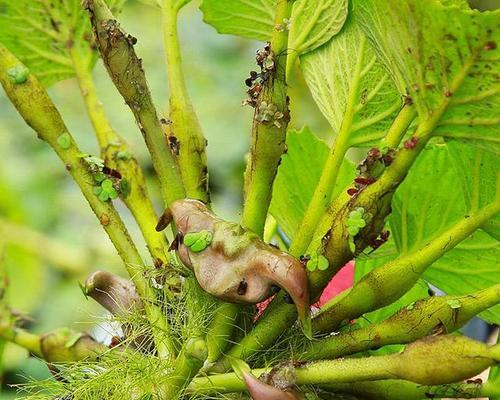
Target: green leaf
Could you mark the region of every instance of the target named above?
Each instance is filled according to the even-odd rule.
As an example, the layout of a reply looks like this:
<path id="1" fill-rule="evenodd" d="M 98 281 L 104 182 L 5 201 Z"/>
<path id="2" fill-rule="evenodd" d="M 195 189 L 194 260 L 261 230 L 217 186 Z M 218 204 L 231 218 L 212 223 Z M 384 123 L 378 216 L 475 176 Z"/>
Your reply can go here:
<path id="1" fill-rule="evenodd" d="M 445 145 L 435 145 L 424 149 L 404 181 L 396 192 L 393 202 L 393 212 L 390 218 L 391 233 L 400 254 L 404 254 L 422 246 L 466 216 L 469 211 L 461 191 L 461 175 L 471 172 L 463 169 L 459 174 L 453 166 L 453 159 Z M 484 232 L 479 230 L 431 265 L 424 274 L 423 278 L 448 294 L 467 294 L 491 286 L 500 281 L 500 270 L 497 265 L 500 254 L 500 243 Z M 492 322 L 500 322 L 500 307 L 497 306 L 481 314 L 482 318 Z M 482 190 L 482 184 L 474 189 Z M 461 150 L 466 153 L 467 148 Z"/>
<path id="2" fill-rule="evenodd" d="M 306 265 L 307 269 L 312 272 L 318 269 L 322 271 L 328 269 L 329 265 L 329 263 L 327 259 L 322 255 L 316 252 L 311 255 L 311 256 Z"/>
<path id="3" fill-rule="evenodd" d="M 481 147 L 471 146 L 456 140 L 448 140 L 447 145 L 456 173 L 459 176 L 467 210 L 471 212 L 475 211 L 494 201 L 500 176 L 500 172 L 498 168 L 498 155 Z M 498 240 L 500 237 L 500 214 L 497 217 L 489 221 L 487 225 L 482 228 Z"/>
<path id="4" fill-rule="evenodd" d="M 71 78 L 74 74 L 71 51 L 81 57 L 85 66 L 91 69 L 94 64 L 97 56 L 90 43 L 92 36 L 87 12 L 81 5 L 81 0 L 70 0 L 45 2 L 40 0 L 0 0 L 0 41 L 22 61 L 38 78 L 45 86 L 49 86 L 61 80 Z M 124 0 L 109 0 L 108 4 L 116 11 L 120 7 Z"/>
<path id="5" fill-rule="evenodd" d="M 289 131 L 287 137 L 287 153 L 282 156 L 282 161 L 274 185 L 270 211 L 288 237 L 293 237 L 311 199 L 318 182 L 329 151 L 327 144 L 315 136 L 307 126 L 298 131 Z M 341 166 L 333 195 L 335 197 L 353 181 L 355 168 L 351 162 L 346 159 Z"/>
<path id="6" fill-rule="evenodd" d="M 270 40 L 274 26 L 274 19 L 276 7 L 278 0 L 203 0 L 200 7 L 203 13 L 205 22 L 213 26 L 219 33 L 226 34 L 233 34 L 256 40 L 266 41 Z"/>
<path id="7" fill-rule="evenodd" d="M 290 28 L 289 39 L 289 47 L 292 51 L 289 54 L 292 59 L 289 65 L 293 64 L 293 60 L 300 55 L 312 51 L 325 43 L 341 30 L 348 15 L 348 0 L 297 0 L 294 5 L 290 21 L 282 21 L 275 25 L 275 18 L 278 0 L 203 0 L 200 7 L 204 15 L 204 21 L 214 27 L 219 33 L 232 34 L 262 41 L 270 41 L 274 29 L 283 30 Z"/>
<path id="8" fill-rule="evenodd" d="M 348 15 L 348 0 L 299 0 L 294 3 L 290 24 L 289 43 L 289 47 L 292 51 L 289 54 L 289 58 L 288 62 L 290 69 L 293 65 L 294 61 L 297 56 L 313 51 L 327 42 L 342 29 Z"/>
<path id="9" fill-rule="evenodd" d="M 326 45 L 301 57 L 301 63 L 305 78 L 314 99 L 336 133 L 342 132 L 346 139 L 348 146 L 370 146 L 377 142 L 384 137 L 395 116 L 402 106 L 402 99 L 384 68 L 377 61 L 376 56 L 357 23 L 355 19 L 350 16 L 341 32 L 330 40 Z"/>
<path id="10" fill-rule="evenodd" d="M 434 0 L 390 0 L 381 2 L 377 0 L 353 0 L 355 15 L 363 24 L 363 28 L 376 50 L 381 60 L 394 79 L 399 91 L 410 96 L 416 105 L 420 117 L 426 119 L 433 113 L 445 111 L 437 124 L 436 133 L 447 137 L 476 142 L 484 147 L 493 147 L 500 153 L 500 81 L 498 77 L 500 70 L 500 30 L 498 26 L 500 11 L 482 12 L 455 5 L 447 7 L 452 1 L 441 2 Z"/>
<path id="11" fill-rule="evenodd" d="M 213 233 L 207 230 L 203 230 L 198 232 L 190 232 L 185 235 L 183 239 L 183 243 L 190 248 L 191 251 L 195 252 L 199 252 L 203 250 L 211 244 L 213 237 Z"/>

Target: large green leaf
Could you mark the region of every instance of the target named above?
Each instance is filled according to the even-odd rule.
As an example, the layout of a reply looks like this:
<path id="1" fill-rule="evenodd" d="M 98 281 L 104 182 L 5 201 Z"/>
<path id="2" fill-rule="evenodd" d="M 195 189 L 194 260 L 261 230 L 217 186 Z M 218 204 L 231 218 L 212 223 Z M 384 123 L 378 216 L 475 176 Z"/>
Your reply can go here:
<path id="1" fill-rule="evenodd" d="M 329 152 L 327 144 L 315 136 L 309 128 L 305 127 L 300 131 L 289 131 L 287 137 L 288 152 L 283 156 L 274 185 L 270 211 L 286 234 L 291 238 L 300 222 L 311 199 L 321 174 L 324 164 Z M 333 196 L 335 196 L 349 184 L 354 178 L 355 169 L 352 163 L 345 160 L 340 170 Z"/>
<path id="2" fill-rule="evenodd" d="M 402 99 L 384 68 L 377 61 L 375 54 L 355 20 L 350 17 L 341 32 L 330 40 L 328 44 L 301 57 L 301 63 L 306 81 L 316 102 L 336 133 L 343 132 L 348 138 L 348 146 L 368 146 L 373 144 L 384 137 L 396 114 L 402 106 Z"/>
<path id="3" fill-rule="evenodd" d="M 348 14 L 348 0 L 299 0 L 295 2 L 291 18 L 289 46 L 291 50 L 291 54 L 304 54 L 313 50 L 319 47 L 327 42 L 342 29 Z"/>
<path id="4" fill-rule="evenodd" d="M 46 0 L 0 0 L 0 41 L 31 69 L 46 87 L 56 82 L 73 76 L 74 72 L 71 51 L 75 52 L 82 60 L 85 66 L 89 68 L 93 66 L 97 56 L 91 45 L 92 36 L 87 13 L 82 6 L 81 0 L 50 1 Z M 109 0 L 108 3 L 114 10 L 122 4 L 124 0 Z"/>
<path id="5" fill-rule="evenodd" d="M 456 7 L 461 3 L 448 1 L 443 4 L 437 0 L 388 0 L 383 2 L 376 0 L 354 0 L 355 16 L 361 21 L 364 30 L 401 92 L 409 95 L 413 100 L 422 119 L 445 112 L 437 123 L 436 133 L 444 136 L 479 142 L 483 146 L 500 150 L 500 30 L 498 26 L 500 10 L 483 13 L 463 7 Z"/>
<path id="6" fill-rule="evenodd" d="M 453 165 L 453 158 L 446 145 L 434 145 L 425 149 L 418 159 L 405 180 L 398 189 L 393 200 L 393 212 L 390 219 L 391 231 L 400 254 L 404 254 L 420 247 L 468 214 L 469 210 L 461 190 L 461 176 L 470 172 L 464 169 L 460 175 Z M 500 271 L 497 261 L 500 257 L 500 243 L 484 232 L 479 230 L 431 265 L 424 275 L 424 279 L 450 294 L 467 294 L 491 286 L 500 281 Z M 500 308 L 498 306 L 482 314 L 483 318 L 493 322 L 500 322 Z M 479 191 L 491 182 L 484 182 L 474 189 Z"/>
<path id="7" fill-rule="evenodd" d="M 498 168 L 498 156 L 493 152 L 487 151 L 481 147 L 471 146 L 456 140 L 450 140 L 447 142 L 449 151 L 453 161 L 453 165 L 459 177 L 466 205 L 469 211 L 474 211 L 490 203 L 495 199 L 497 188 L 500 183 L 500 171 Z M 497 239 L 500 239 L 500 214 L 497 217 L 489 221 L 483 228 L 491 235 Z"/>
<path id="8" fill-rule="evenodd" d="M 204 21 L 214 27 L 219 33 L 226 34 L 232 34 L 252 39 L 265 41 L 270 40 L 274 26 L 275 12 L 277 0 L 203 0 L 200 7 L 204 16 Z"/>
<path id="9" fill-rule="evenodd" d="M 296 0 L 290 21 L 281 21 L 275 25 L 277 0 L 203 0 L 200 7 L 204 15 L 204 21 L 214 27 L 219 33 L 232 34 L 258 40 L 267 41 L 271 39 L 273 29 L 290 29 L 289 45 L 290 55 L 293 59 L 299 55 L 313 50 L 324 44 L 342 28 L 348 13 L 348 0 Z"/>

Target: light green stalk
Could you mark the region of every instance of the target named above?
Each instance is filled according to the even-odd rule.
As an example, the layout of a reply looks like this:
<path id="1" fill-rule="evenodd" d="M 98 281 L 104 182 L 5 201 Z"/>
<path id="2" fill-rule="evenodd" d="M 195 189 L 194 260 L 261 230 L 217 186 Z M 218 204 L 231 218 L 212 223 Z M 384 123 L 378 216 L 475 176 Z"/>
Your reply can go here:
<path id="1" fill-rule="evenodd" d="M 288 31 L 275 29 L 274 28 L 270 45 L 274 62 L 274 68 L 257 101 L 252 130 L 252 140 L 250 156 L 245 173 L 245 199 L 242 222 L 245 227 L 262 236 L 266 218 L 271 200 L 273 182 L 275 178 L 281 157 L 285 150 L 286 133 L 289 120 L 289 114 L 285 76 L 287 56 L 288 38 Z M 257 117 L 261 106 L 264 102 L 268 105 L 274 105 L 283 116 L 275 125 L 273 121 L 259 121 Z M 282 0 L 277 3 L 275 19 L 275 26 L 279 24 L 285 19 L 290 19 L 293 1 L 289 0 Z"/>
<path id="2" fill-rule="evenodd" d="M 386 379 L 402 379 L 425 385 L 438 385 L 456 382 L 473 376 L 487 368 L 500 362 L 500 345 L 489 346 L 461 336 L 443 336 L 435 338 L 429 338 L 411 344 L 401 353 L 363 358 L 351 358 L 332 360 L 325 360 L 308 363 L 294 369 L 296 385 L 315 385 L 348 383 L 362 381 L 370 381 Z M 214 392 L 224 393 L 245 391 L 245 383 L 234 373 L 195 378 L 188 389 L 192 393 Z M 269 372 L 270 368 L 253 370 L 252 373 L 256 376 Z"/>
<path id="3" fill-rule="evenodd" d="M 79 87 L 91 122 L 101 150 L 101 155 L 107 167 L 118 170 L 122 176 L 130 185 L 130 193 L 120 196 L 136 220 L 156 265 L 163 265 L 168 263 L 168 243 L 164 234 L 157 232 L 154 228 L 158 219 L 151 200 L 148 195 L 146 183 L 142 169 L 125 141 L 111 126 L 105 114 L 102 104 L 99 100 L 90 69 L 85 60 L 81 57 L 76 49 L 71 48 L 70 53 Z"/>
<path id="4" fill-rule="evenodd" d="M 411 104 L 405 104 L 395 119 L 389 130 L 383 140 L 381 142 L 389 148 L 397 148 L 405 134 L 408 128 L 416 116 L 416 111 L 414 106 L 410 103 Z"/>
<path id="5" fill-rule="evenodd" d="M 181 53 L 179 43 L 177 24 L 177 15 L 183 3 L 175 0 L 162 0 L 162 20 L 164 40 L 165 56 L 170 93 L 170 118 L 171 122 L 168 127 L 169 136 L 176 139 L 178 148 L 178 161 L 187 196 L 208 203 L 210 199 L 208 189 L 208 174 L 206 154 L 206 141 L 194 109 L 188 94 L 182 67 Z"/>
<path id="6" fill-rule="evenodd" d="M 0 327 L 0 338 L 15 344 L 27 350 L 32 354 L 38 357 L 44 357 L 41 349 L 41 340 L 40 336 L 30 333 L 22 329 L 18 328 L 8 325 L 2 324 Z"/>
<path id="7" fill-rule="evenodd" d="M 304 353 L 299 356 L 299 360 L 311 360 L 327 358 L 334 358 L 392 344 L 405 344 L 432 334 L 436 335 L 446 333 L 451 333 L 465 325 L 471 318 L 483 311 L 500 303 L 500 283 L 487 289 L 469 295 L 459 296 L 437 296 L 411 304 L 401 310 L 385 321 L 367 326 L 367 327 L 329 337 L 324 339 L 311 342 Z"/>
<path id="8" fill-rule="evenodd" d="M 414 286 L 422 274 L 431 264 L 468 237 L 485 222 L 500 212 L 500 200 L 493 203 L 461 220 L 449 229 L 416 250 L 406 254 L 370 272 L 354 285 L 347 295 L 340 300 L 333 299 L 322 307 L 322 312 L 313 319 L 313 327 L 316 332 L 330 332 L 337 328 L 344 320 L 357 318 L 363 314 L 380 308 L 390 304 L 395 301 Z"/>
<path id="9" fill-rule="evenodd" d="M 111 201 L 101 201 L 93 192 L 94 179 L 89 171 L 89 166 L 84 159 L 80 150 L 66 127 L 62 118 L 43 87 L 33 75 L 29 74 L 24 83 L 16 83 L 8 76 L 12 68 L 25 68 L 21 62 L 0 43 L 0 82 L 4 88 L 9 98 L 24 119 L 37 133 L 39 138 L 47 142 L 55 151 L 78 186 L 105 230 L 123 261 L 139 295 L 145 299 L 145 310 L 161 349 L 163 343 L 168 346 L 168 340 L 158 340 L 164 334 L 157 324 L 162 320 L 163 316 L 160 308 L 155 306 L 154 293 L 148 282 L 143 275 L 144 264 L 124 224 Z M 65 140 L 61 143 L 62 134 Z"/>
<path id="10" fill-rule="evenodd" d="M 168 145 L 148 88 L 141 61 L 135 53 L 133 46 L 133 40 L 131 36 L 124 33 L 103 0 L 87 0 L 86 5 L 89 11 L 92 24 L 102 58 L 112 80 L 134 115 L 137 123 L 143 135 L 151 156 L 152 161 L 160 182 L 162 194 L 167 205 L 178 199 L 186 197 L 180 173 L 175 158 Z"/>
<path id="11" fill-rule="evenodd" d="M 453 384 L 437 386 L 429 386 L 417 384 L 405 380 L 388 379 L 390 380 L 370 381 L 362 381 L 342 384 L 322 385 L 324 389 L 337 393 L 353 394 L 367 400 L 420 400 L 428 398 L 438 399 L 439 398 L 462 398 L 473 399 L 498 395 L 500 394 L 500 388 L 496 385 L 486 382 L 483 384 L 478 383 L 460 384 Z"/>
<path id="12" fill-rule="evenodd" d="M 274 29 L 270 45 L 274 57 L 275 67 L 268 84 L 263 90 L 257 102 L 252 131 L 252 142 L 251 151 L 245 174 L 245 199 L 242 220 L 242 225 L 262 237 L 271 197 L 273 182 L 275 178 L 281 157 L 285 150 L 286 133 L 288 125 L 288 113 L 289 115 L 285 74 L 287 57 L 286 52 L 288 44 L 288 31 Z M 234 304 L 223 304 L 216 313 L 209 334 L 212 338 L 210 340 L 210 361 L 216 360 L 226 346 L 241 307 Z M 276 105 L 278 110 L 286 116 L 279 121 L 279 127 L 270 122 L 261 122 L 257 120 L 258 107 L 264 102 Z M 275 26 L 279 25 L 286 18 L 290 18 L 293 0 L 281 0 L 277 5 L 275 20 Z"/>

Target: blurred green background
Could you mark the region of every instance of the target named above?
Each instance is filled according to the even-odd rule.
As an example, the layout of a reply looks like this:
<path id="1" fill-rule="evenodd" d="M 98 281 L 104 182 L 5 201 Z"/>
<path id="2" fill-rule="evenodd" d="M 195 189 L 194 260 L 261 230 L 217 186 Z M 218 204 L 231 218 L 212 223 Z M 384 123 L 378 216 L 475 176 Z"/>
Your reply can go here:
<path id="1" fill-rule="evenodd" d="M 1 90 L 0 92 L 0 250 L 10 281 L 8 300 L 12 307 L 32 319 L 27 323 L 30 330 L 40 333 L 64 326 L 79 330 L 90 330 L 97 317 L 105 314 L 92 300 L 86 301 L 78 286 L 92 270 L 104 269 L 123 274 L 123 270 L 112 246 L 78 189 L 69 177 L 60 161 L 46 143 L 37 139 L 34 133 L 24 122 Z M 235 37 L 218 35 L 213 28 L 203 23 L 196 0 L 183 10 L 180 16 L 180 32 L 186 78 L 189 90 L 207 139 L 211 189 L 216 211 L 226 218 L 238 219 L 241 205 L 245 156 L 248 150 L 253 109 L 240 105 L 245 96 L 244 80 L 255 67 L 254 55 L 259 43 Z M 127 1 L 120 18 L 125 29 L 139 39 L 135 49 L 143 59 L 149 85 L 159 112 L 168 115 L 168 90 L 164 61 L 159 9 L 143 2 Z M 93 72 L 100 97 L 114 128 L 125 137 L 148 175 L 149 187 L 159 213 L 162 206 L 152 168 L 144 142 L 131 113 L 109 79 L 103 65 L 98 62 Z M 98 154 L 98 147 L 75 80 L 71 79 L 56 84 L 49 92 L 81 148 L 86 152 Z M 4 377 L 0 399 L 15 399 L 15 392 L 7 386 L 49 376 L 46 366 L 18 347 L 7 343 L 3 361 Z M 330 129 L 309 98 L 303 80 L 290 89 L 303 94 L 293 110 L 294 124 L 298 127 L 306 123 L 325 138 Z M 117 201 L 117 207 L 125 219 L 141 251 L 146 256 L 145 246 L 125 207 Z"/>
<path id="2" fill-rule="evenodd" d="M 0 92 L 0 256 L 10 279 L 8 298 L 13 308 L 30 317 L 29 329 L 40 333 L 64 326 L 79 330 L 92 330 L 96 318 L 105 314 L 93 301 L 86 301 L 77 285 L 93 270 L 104 269 L 123 274 L 119 259 L 109 241 L 80 193 L 51 149 L 35 135 L 19 116 L 4 94 Z M 186 77 L 190 94 L 207 138 L 211 188 L 215 211 L 227 218 L 238 219 L 242 197 L 242 184 L 245 156 L 249 145 L 252 109 L 240 106 L 245 94 L 244 80 L 255 66 L 254 56 L 258 43 L 234 37 L 218 35 L 215 30 L 202 22 L 202 16 L 196 0 L 183 10 L 180 17 L 180 30 Z M 127 1 L 120 19 L 126 30 L 138 38 L 136 50 L 142 59 L 157 108 L 167 115 L 168 91 L 164 61 L 159 8 L 137 1 Z M 148 154 L 131 113 L 108 78 L 102 64 L 98 61 L 94 74 L 101 100 L 114 128 L 126 138 L 148 175 L 149 186 L 159 213 L 162 207 Z M 50 93 L 71 131 L 84 151 L 98 155 L 98 148 L 75 80 L 65 80 L 51 88 Z M 50 376 L 44 364 L 14 345 L 6 345 L 3 361 L 3 381 L 0 399 L 15 399 L 15 392 L 9 385 Z M 297 83 L 291 88 L 297 101 L 292 106 L 292 126 L 309 125 L 315 133 L 329 141 L 331 130 L 314 105 L 297 70 Z M 124 217 L 142 253 L 146 256 L 145 245 L 138 240 L 139 234 L 125 208 L 117 201 L 117 207 Z M 475 6 L 500 7 L 500 0 L 471 1 Z"/>

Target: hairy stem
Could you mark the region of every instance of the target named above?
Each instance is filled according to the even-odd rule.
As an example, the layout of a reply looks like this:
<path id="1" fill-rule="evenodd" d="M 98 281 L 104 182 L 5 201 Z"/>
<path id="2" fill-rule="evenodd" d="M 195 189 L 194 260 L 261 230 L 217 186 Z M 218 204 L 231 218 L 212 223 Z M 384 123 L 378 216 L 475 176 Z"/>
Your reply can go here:
<path id="1" fill-rule="evenodd" d="M 165 54 L 170 93 L 170 118 L 171 122 L 168 126 L 169 140 L 175 142 L 182 179 L 186 190 L 187 197 L 197 199 L 207 203 L 209 202 L 207 161 L 205 152 L 206 142 L 200 125 L 187 91 L 182 65 L 177 26 L 177 17 L 179 9 L 176 0 L 162 0 L 162 19 Z"/>
<path id="2" fill-rule="evenodd" d="M 301 360 L 310 360 L 326 358 L 334 358 L 392 344 L 405 344 L 432 334 L 450 333 L 465 325 L 471 318 L 483 311 L 500 303 L 500 284 L 469 295 L 459 296 L 452 296 L 432 297 L 407 306 L 385 321 L 363 328 L 333 336 L 317 341 L 313 341 L 299 358 Z M 451 308 L 455 304 L 459 304 L 459 308 Z"/>
<path id="3" fill-rule="evenodd" d="M 97 93 L 90 70 L 76 50 L 72 48 L 70 52 L 77 79 L 83 99 L 101 150 L 101 156 L 104 160 L 107 167 L 118 170 L 122 176 L 130 185 L 129 193 L 120 195 L 122 199 L 131 212 L 139 227 L 145 240 L 151 255 L 155 261 L 155 265 L 162 265 L 168 262 L 168 243 L 164 234 L 157 232 L 154 228 L 158 219 L 151 200 L 148 195 L 146 183 L 142 169 L 125 141 L 111 126 L 105 114 Z"/>
<path id="4" fill-rule="evenodd" d="M 275 65 L 270 72 L 271 75 L 262 90 L 257 101 L 252 130 L 252 142 L 250 156 L 245 173 L 245 199 L 242 222 L 245 227 L 262 236 L 271 198 L 273 182 L 275 178 L 281 157 L 285 150 L 286 132 L 289 119 L 289 115 L 285 73 L 286 67 L 288 39 L 288 31 L 275 29 L 274 28 L 270 45 L 271 56 Z M 277 4 L 275 25 L 280 24 L 286 18 L 290 18 L 293 2 L 289 0 L 280 0 Z M 274 120 L 274 116 L 269 120 L 262 120 L 257 117 L 264 107 L 273 106 L 283 116 L 278 120 Z"/>
<path id="5" fill-rule="evenodd" d="M 4 46 L 0 45 L 0 81 L 11 101 L 24 119 L 37 133 L 39 138 L 45 141 L 53 148 L 80 189 L 111 240 L 123 262 L 139 294 L 145 299 L 145 311 L 156 335 L 161 336 L 163 331 L 156 326 L 164 318 L 160 309 L 154 305 L 154 294 L 149 283 L 143 276 L 144 264 L 124 224 L 111 201 L 101 201 L 93 192 L 94 179 L 84 158 L 82 153 L 73 139 L 60 115 L 45 90 L 34 76 L 30 74 L 24 83 L 16 84 L 9 77 L 8 71 L 14 67 L 23 67 L 22 63 L 11 53 Z M 65 141 L 61 145 L 60 136 L 64 135 Z M 158 344 L 164 342 L 159 340 Z"/>
<path id="6" fill-rule="evenodd" d="M 160 182 L 162 194 L 167 205 L 178 199 L 185 197 L 185 192 L 180 173 L 174 156 L 169 147 L 154 105 L 151 96 L 142 67 L 142 63 L 135 53 L 133 46 L 134 38 L 124 33 L 103 0 L 86 0 L 86 6 L 90 14 L 92 24 L 102 58 L 112 80 L 134 115 L 137 123 L 143 135 L 151 156 L 152 161 Z"/>
<path id="7" fill-rule="evenodd" d="M 403 255 L 392 261 L 370 272 L 354 285 L 347 295 L 340 300 L 334 299 L 324 305 L 321 313 L 314 318 L 313 327 L 316 332 L 329 332 L 335 329 L 344 321 L 356 318 L 367 312 L 375 310 L 390 304 L 398 299 L 415 285 L 422 274 L 431 264 L 468 237 L 485 222 L 497 214 L 500 210 L 500 201 L 497 201 L 461 220 L 453 226 L 433 239 L 429 241 L 416 250 Z"/>

